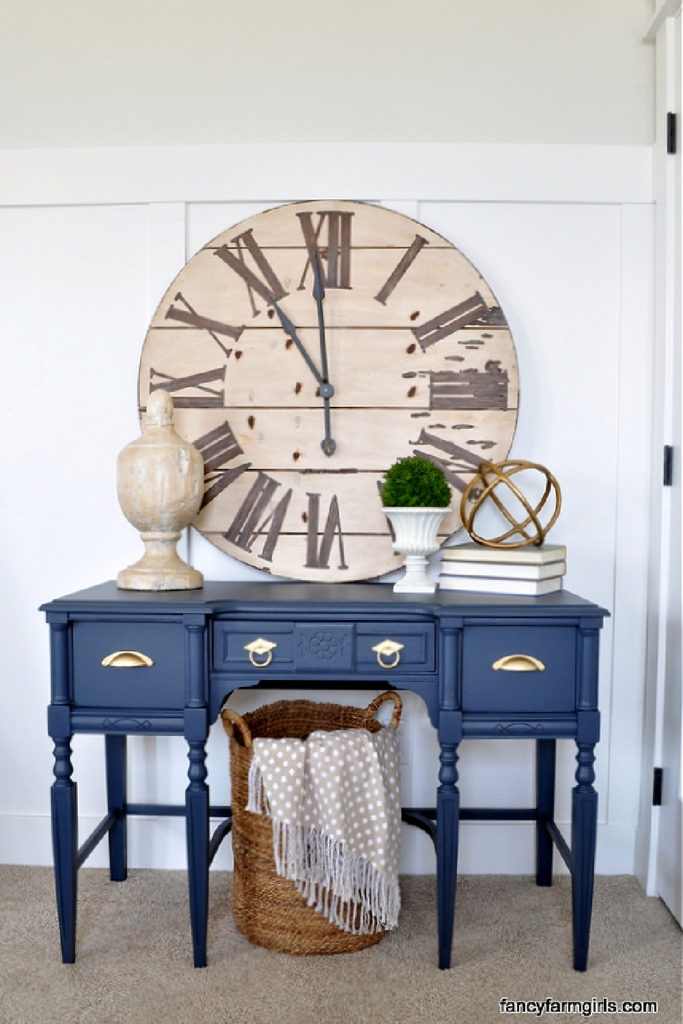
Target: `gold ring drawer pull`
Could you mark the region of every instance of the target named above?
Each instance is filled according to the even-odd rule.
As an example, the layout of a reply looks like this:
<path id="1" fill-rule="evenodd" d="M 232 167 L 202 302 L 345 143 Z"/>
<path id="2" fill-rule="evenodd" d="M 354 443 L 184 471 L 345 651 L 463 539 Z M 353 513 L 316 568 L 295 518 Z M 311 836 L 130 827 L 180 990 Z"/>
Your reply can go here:
<path id="1" fill-rule="evenodd" d="M 150 667 L 154 665 L 153 659 L 141 652 L 128 650 L 114 652 L 103 658 L 101 664 L 104 667 L 119 668 L 131 668 Z"/>
<path id="2" fill-rule="evenodd" d="M 268 640 L 263 638 L 257 638 L 244 645 L 244 649 L 248 652 L 250 662 L 255 667 L 259 668 L 266 667 L 272 662 L 273 656 L 272 651 L 277 647 L 277 643 Z M 263 660 L 257 660 L 258 657 Z"/>
<path id="3" fill-rule="evenodd" d="M 528 654 L 511 654 L 502 657 L 493 663 L 492 668 L 498 670 L 518 672 L 541 671 L 545 671 L 546 666 L 542 661 Z"/>
<path id="4" fill-rule="evenodd" d="M 378 664 L 385 669 L 393 669 L 400 663 L 400 652 L 404 648 L 404 644 L 390 639 L 386 639 L 371 648 L 376 653 Z"/>

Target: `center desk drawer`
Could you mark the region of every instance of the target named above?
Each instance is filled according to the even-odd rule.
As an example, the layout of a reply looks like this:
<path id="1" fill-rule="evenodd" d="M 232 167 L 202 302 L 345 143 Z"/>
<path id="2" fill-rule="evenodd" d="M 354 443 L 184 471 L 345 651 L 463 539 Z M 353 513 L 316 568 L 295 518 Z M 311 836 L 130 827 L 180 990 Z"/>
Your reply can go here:
<path id="1" fill-rule="evenodd" d="M 184 628 L 182 624 L 148 623 L 86 623 L 76 621 L 73 626 L 74 705 L 88 707 L 182 709 L 185 702 L 185 665 Z"/>
<path id="2" fill-rule="evenodd" d="M 339 673 L 362 672 L 365 676 L 388 672 L 433 671 L 435 662 L 434 626 L 430 623 L 370 622 L 357 623 L 323 622 L 314 623 L 225 621 L 214 621 L 213 668 L 218 671 L 235 671 L 275 676 L 283 672 Z"/>
<path id="3" fill-rule="evenodd" d="M 464 711 L 523 712 L 549 712 L 574 711 L 575 705 L 576 632 L 574 627 L 550 626 L 471 626 L 464 629 L 463 654 L 462 704 Z"/>

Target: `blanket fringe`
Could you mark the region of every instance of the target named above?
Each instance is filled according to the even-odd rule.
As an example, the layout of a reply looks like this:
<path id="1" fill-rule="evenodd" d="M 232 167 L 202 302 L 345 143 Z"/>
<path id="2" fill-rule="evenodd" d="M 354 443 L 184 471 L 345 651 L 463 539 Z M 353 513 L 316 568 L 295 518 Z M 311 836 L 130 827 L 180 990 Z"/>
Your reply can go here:
<path id="1" fill-rule="evenodd" d="M 390 881 L 363 856 L 349 854 L 345 844 L 314 828 L 306 828 L 292 822 L 273 820 L 273 850 L 277 873 L 295 882 L 298 890 L 310 906 L 339 928 L 352 934 L 371 934 L 397 927 L 400 904 L 399 884 Z"/>
<path id="2" fill-rule="evenodd" d="M 248 801 L 245 809 L 253 813 L 259 814 L 264 812 L 269 813 L 269 808 L 261 772 L 256 759 L 252 756 L 249 768 L 248 779 Z"/>

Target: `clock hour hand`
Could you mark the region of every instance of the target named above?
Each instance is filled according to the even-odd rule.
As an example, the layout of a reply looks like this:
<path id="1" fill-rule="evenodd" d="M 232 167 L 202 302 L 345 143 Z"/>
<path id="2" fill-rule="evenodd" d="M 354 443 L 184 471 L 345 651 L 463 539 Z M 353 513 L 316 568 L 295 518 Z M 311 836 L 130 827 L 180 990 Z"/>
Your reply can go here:
<path id="1" fill-rule="evenodd" d="M 312 261 L 314 276 L 313 296 L 316 301 L 318 321 L 321 358 L 322 377 L 319 390 L 324 403 L 324 414 L 325 436 L 321 444 L 323 452 L 330 457 L 336 449 L 336 444 L 331 435 L 330 399 L 334 396 L 334 388 L 329 381 L 324 317 L 322 304 L 325 294 L 320 267 L 318 254 L 316 249 Z"/>
<path id="2" fill-rule="evenodd" d="M 272 305 L 286 333 L 294 342 L 319 385 L 323 383 L 323 378 L 297 334 L 294 325 L 274 299 Z"/>
<path id="3" fill-rule="evenodd" d="M 336 450 L 336 443 L 331 436 L 330 411 L 329 401 L 334 393 L 334 388 L 327 382 L 323 381 L 320 385 L 319 392 L 323 399 L 324 407 L 324 418 L 325 436 L 321 443 L 321 447 L 323 451 L 327 456 L 331 456 Z"/>

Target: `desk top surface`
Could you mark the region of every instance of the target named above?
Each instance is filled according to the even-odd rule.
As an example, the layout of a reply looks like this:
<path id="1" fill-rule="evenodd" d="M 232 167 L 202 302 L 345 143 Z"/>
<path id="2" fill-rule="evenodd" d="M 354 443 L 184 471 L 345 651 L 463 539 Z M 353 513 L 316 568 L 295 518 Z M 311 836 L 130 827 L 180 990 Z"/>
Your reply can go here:
<path id="1" fill-rule="evenodd" d="M 108 581 L 43 604 L 40 610 L 49 613 L 111 613 L 139 615 L 161 613 L 222 615 L 234 612 L 269 615 L 280 605 L 289 614 L 328 614 L 349 609 L 399 616 L 422 617 L 508 615 L 527 617 L 606 617 L 609 612 L 593 603 L 564 590 L 537 597 L 469 593 L 439 590 L 432 594 L 396 594 L 389 583 L 343 583 L 333 584 L 302 582 L 232 582 L 206 581 L 203 587 L 197 590 L 153 592 L 117 589 L 115 581 Z"/>

